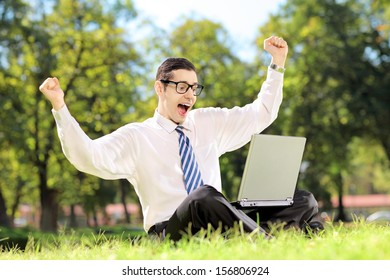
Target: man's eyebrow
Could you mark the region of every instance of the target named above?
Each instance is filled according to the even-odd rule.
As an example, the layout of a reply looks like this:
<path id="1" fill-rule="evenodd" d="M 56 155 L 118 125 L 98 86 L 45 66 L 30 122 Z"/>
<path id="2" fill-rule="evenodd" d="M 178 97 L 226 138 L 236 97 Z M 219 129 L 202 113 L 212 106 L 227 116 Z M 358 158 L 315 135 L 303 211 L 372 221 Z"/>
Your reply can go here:
<path id="1" fill-rule="evenodd" d="M 187 81 L 184 81 L 182 80 L 177 82 L 183 82 L 188 84 L 191 85 L 199 84 L 200 83 L 196 82 L 192 84 Z"/>

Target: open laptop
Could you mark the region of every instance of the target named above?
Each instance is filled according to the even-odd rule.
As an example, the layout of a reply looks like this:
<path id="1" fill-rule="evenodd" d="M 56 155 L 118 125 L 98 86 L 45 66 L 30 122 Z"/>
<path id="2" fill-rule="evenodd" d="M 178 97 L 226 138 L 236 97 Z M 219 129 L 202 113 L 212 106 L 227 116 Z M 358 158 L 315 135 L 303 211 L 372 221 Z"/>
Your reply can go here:
<path id="1" fill-rule="evenodd" d="M 242 207 L 277 206 L 288 206 L 293 204 L 293 197 L 297 182 L 306 141 L 306 138 L 302 137 L 255 134 L 252 137 L 245 166 L 237 201 L 232 204 Z"/>

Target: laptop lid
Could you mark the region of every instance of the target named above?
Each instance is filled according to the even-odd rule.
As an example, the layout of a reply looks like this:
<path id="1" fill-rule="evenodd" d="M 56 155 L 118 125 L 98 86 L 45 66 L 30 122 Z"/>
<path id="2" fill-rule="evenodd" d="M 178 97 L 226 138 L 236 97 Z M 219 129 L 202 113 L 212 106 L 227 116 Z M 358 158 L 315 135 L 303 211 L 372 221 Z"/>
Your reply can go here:
<path id="1" fill-rule="evenodd" d="M 244 171 L 238 196 L 238 203 L 243 207 L 272 206 L 287 206 L 293 204 L 293 197 L 297 182 L 301 163 L 303 155 L 306 138 L 302 137 L 255 134 L 252 137 L 245 165 Z"/>

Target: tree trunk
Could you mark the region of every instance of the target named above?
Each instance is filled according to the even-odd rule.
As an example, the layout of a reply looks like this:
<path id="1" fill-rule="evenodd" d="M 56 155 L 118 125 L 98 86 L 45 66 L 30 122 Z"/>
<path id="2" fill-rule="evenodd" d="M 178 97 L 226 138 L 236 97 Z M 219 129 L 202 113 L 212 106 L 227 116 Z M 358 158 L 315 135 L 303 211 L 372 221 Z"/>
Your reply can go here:
<path id="1" fill-rule="evenodd" d="M 390 162 L 390 141 L 388 135 L 387 135 L 381 139 L 382 145 L 387 156 L 387 158 Z"/>
<path id="2" fill-rule="evenodd" d="M 38 155 L 40 154 L 39 143 L 39 139 L 38 135 L 39 130 L 38 121 L 39 123 L 38 113 L 35 120 L 36 124 L 36 131 L 34 135 L 36 140 L 35 149 L 35 156 L 33 160 L 34 164 L 38 167 L 39 184 L 40 196 L 41 211 L 40 216 L 40 230 L 47 232 L 57 232 L 58 206 L 59 208 L 57 196 L 58 196 L 58 191 L 54 189 L 48 187 L 47 180 L 48 182 L 48 170 L 49 152 L 51 149 L 53 134 L 55 133 L 52 133 L 48 142 L 48 143 L 43 150 L 44 151 L 42 159 Z"/>
<path id="3" fill-rule="evenodd" d="M 40 182 L 39 186 L 40 190 L 40 202 L 41 206 L 40 225 L 40 230 L 47 232 L 57 232 L 58 206 L 58 201 L 57 197 L 58 193 L 57 190 L 48 188 L 47 183 L 47 164 L 41 164 L 39 167 L 39 176 Z"/>
<path id="4" fill-rule="evenodd" d="M 71 204 L 70 207 L 70 228 L 76 228 L 78 227 L 75 211 L 75 204 Z"/>
<path id="5" fill-rule="evenodd" d="M 126 180 L 120 180 L 121 198 L 121 202 L 123 206 L 125 215 L 125 220 L 127 224 L 131 224 L 129 223 L 131 222 L 130 215 L 127 209 L 126 198 L 126 192 L 128 185 Z"/>
<path id="6" fill-rule="evenodd" d="M 98 227 L 99 225 L 97 215 L 95 208 L 93 208 L 92 213 L 93 217 L 94 227 Z"/>
<path id="7" fill-rule="evenodd" d="M 18 209 L 21 197 L 22 197 L 22 190 L 24 183 L 24 182 L 19 179 L 18 180 L 18 184 L 15 193 L 15 199 L 13 204 L 11 208 L 11 213 L 10 217 L 11 221 L 11 225 L 14 226 L 13 222 L 15 219 L 16 213 Z"/>
<path id="8" fill-rule="evenodd" d="M 47 189 L 41 190 L 40 196 L 41 200 L 41 207 L 40 228 L 41 230 L 47 232 L 56 232 L 57 230 L 58 207 L 57 198 L 57 192 L 56 190 L 45 188 Z"/>
<path id="9" fill-rule="evenodd" d="M 1 186 L 0 189 L 0 226 L 7 227 L 11 227 L 11 224 L 9 218 L 7 214 L 7 211 L 5 201 L 3 196 Z"/>
<path id="10" fill-rule="evenodd" d="M 340 174 L 336 176 L 336 182 L 338 186 L 338 214 L 336 218 L 336 220 L 342 221 L 346 221 L 345 209 L 343 203 L 343 184 L 341 175 Z"/>

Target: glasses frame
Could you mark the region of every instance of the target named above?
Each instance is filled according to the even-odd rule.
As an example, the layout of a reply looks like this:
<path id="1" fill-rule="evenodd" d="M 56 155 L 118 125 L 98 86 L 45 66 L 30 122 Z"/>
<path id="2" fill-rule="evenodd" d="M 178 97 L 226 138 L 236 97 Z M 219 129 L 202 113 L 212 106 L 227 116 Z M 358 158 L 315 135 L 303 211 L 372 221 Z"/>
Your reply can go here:
<path id="1" fill-rule="evenodd" d="M 186 82 L 182 81 L 177 82 L 169 80 L 160 79 L 159 81 L 165 84 L 175 84 L 176 86 L 175 88 L 177 93 L 181 94 L 185 94 L 189 89 L 190 87 L 193 91 L 193 95 L 195 96 L 199 96 L 204 88 L 204 86 L 200 84 L 194 83 L 196 84 L 191 85 Z M 178 85 L 183 83 L 187 85 L 187 89 L 183 92 L 179 92 L 178 89 Z M 195 85 L 196 87 L 196 89 L 194 91 L 193 88 Z"/>

